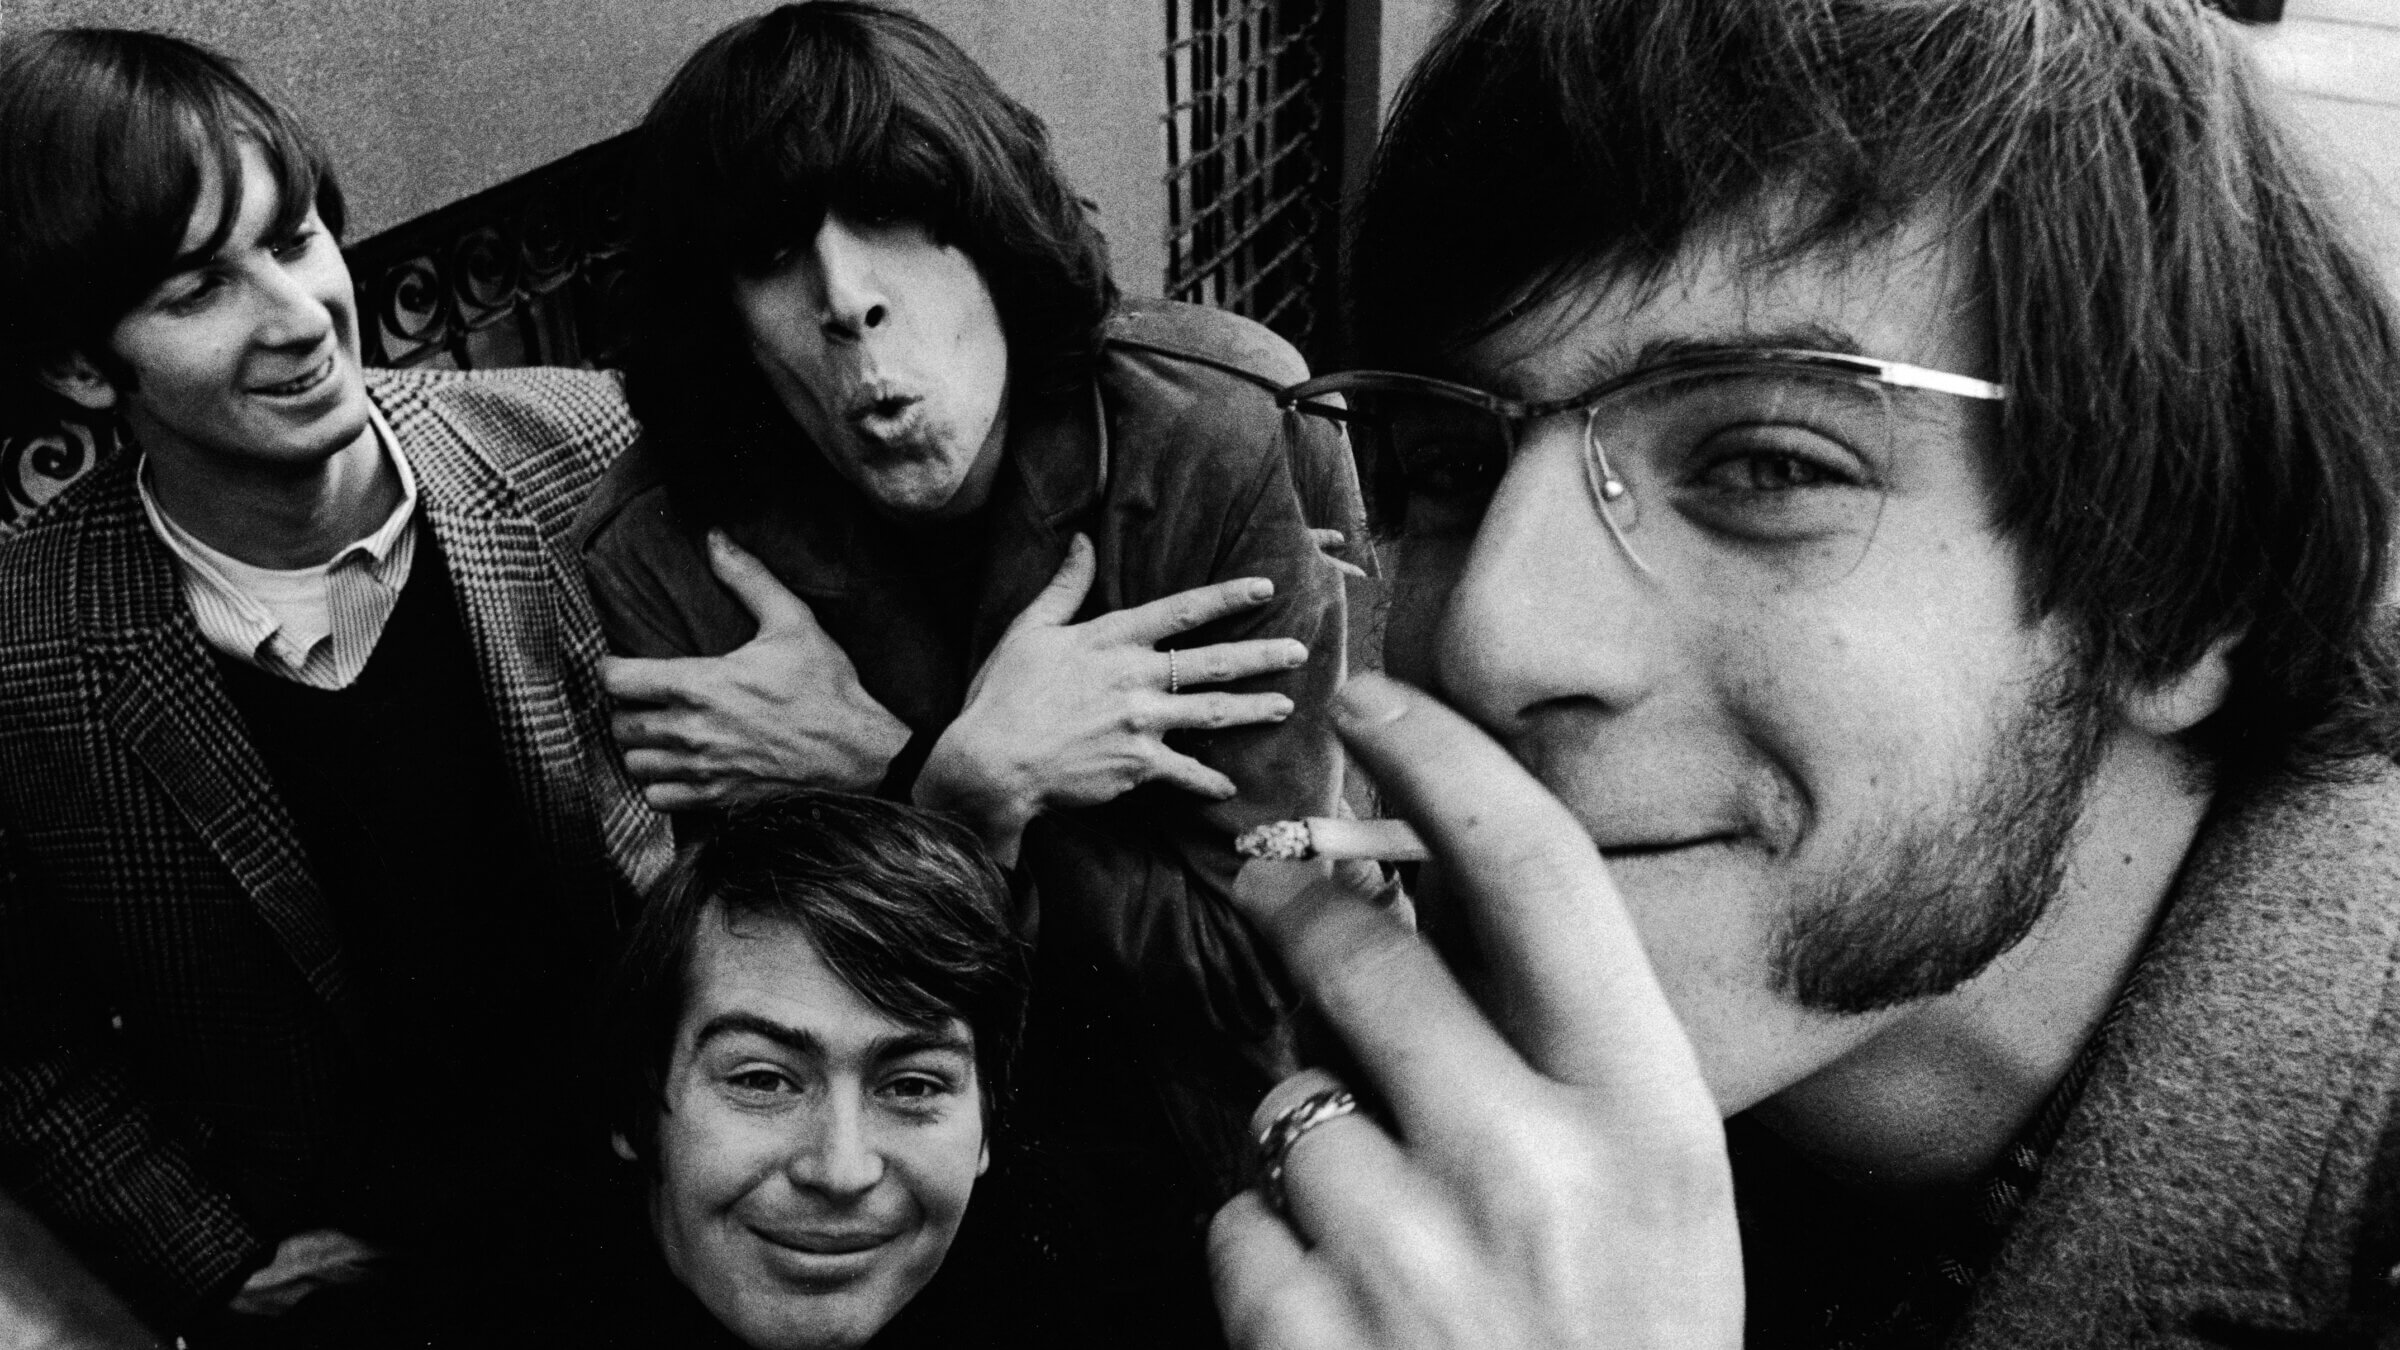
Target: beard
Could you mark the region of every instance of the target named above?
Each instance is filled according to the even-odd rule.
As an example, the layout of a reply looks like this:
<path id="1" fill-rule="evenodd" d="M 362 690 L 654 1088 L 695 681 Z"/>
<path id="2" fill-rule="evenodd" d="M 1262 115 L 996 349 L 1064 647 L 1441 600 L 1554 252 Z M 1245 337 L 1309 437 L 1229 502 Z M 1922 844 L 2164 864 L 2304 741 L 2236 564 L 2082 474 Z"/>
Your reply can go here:
<path id="1" fill-rule="evenodd" d="M 2041 679 L 2028 703 L 1999 727 L 1978 773 L 1949 797 L 1875 837 L 1854 840 L 1821 881 L 1792 905 L 1770 950 L 1773 987 L 1805 1008 L 1832 1014 L 1862 1014 L 1949 992 L 1976 975 L 2025 938 L 2063 886 L 2067 854 L 2102 755 L 2108 724 L 2098 686 L 2068 658 Z"/>

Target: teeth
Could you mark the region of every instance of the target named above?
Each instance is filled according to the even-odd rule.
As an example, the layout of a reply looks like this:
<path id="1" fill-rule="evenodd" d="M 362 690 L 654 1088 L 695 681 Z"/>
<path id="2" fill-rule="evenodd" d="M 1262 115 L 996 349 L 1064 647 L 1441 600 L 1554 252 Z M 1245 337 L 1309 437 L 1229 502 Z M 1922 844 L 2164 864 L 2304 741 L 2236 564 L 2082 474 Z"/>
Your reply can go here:
<path id="1" fill-rule="evenodd" d="M 317 383 L 328 373 L 333 358 L 329 356 L 320 364 L 292 380 L 265 387 L 263 391 L 271 395 L 282 395 L 300 392 Z"/>

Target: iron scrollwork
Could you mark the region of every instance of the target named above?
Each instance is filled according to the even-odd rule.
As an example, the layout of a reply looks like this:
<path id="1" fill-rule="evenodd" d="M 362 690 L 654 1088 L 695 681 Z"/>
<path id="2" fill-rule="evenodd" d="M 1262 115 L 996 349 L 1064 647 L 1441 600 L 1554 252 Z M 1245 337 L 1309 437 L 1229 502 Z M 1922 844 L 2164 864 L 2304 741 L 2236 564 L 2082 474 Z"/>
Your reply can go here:
<path id="1" fill-rule="evenodd" d="M 362 242 L 348 251 L 362 318 L 364 357 L 369 364 L 403 367 L 432 364 L 464 369 L 535 364 L 606 364 L 622 347 L 621 279 L 631 230 L 625 195 L 631 135 L 606 141 Z"/>

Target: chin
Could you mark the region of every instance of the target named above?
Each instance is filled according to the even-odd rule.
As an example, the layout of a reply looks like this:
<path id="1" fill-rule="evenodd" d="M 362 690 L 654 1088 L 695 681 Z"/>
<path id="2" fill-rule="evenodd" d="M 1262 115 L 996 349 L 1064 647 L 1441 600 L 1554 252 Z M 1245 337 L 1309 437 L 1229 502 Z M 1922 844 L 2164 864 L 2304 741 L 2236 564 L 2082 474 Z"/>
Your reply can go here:
<path id="1" fill-rule="evenodd" d="M 849 1350 L 867 1344 L 900 1310 L 906 1300 L 892 1301 L 881 1288 L 827 1294 L 770 1296 L 765 1305 L 747 1310 L 750 1315 L 726 1320 L 738 1339 L 757 1350 Z"/>

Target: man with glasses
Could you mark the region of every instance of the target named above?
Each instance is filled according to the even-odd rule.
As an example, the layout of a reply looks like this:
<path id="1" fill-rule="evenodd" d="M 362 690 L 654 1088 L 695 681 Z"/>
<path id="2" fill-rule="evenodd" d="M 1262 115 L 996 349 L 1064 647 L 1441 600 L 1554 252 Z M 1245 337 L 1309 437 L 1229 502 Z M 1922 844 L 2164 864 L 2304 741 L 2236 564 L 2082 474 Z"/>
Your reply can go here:
<path id="1" fill-rule="evenodd" d="M 1347 1084 L 1315 1069 L 1282 1083 L 1256 1114 L 1270 1183 L 1218 1216 L 1218 1296 L 1236 1345 L 2074 1345 L 2364 1342 L 2390 1323 L 2399 1284 L 2400 788 L 2388 545 L 2400 436 L 2400 354 L 2388 305 L 2284 140 L 2231 25 L 2184 0 L 1745 4 L 1734 0 L 1488 0 L 1465 11 L 1408 85 L 1364 205 L 1352 280 L 1363 367 L 1287 390 L 1287 403 L 1345 423 L 1367 468 L 1397 590 L 1385 680 L 1354 679 L 1338 710 L 1346 738 L 1432 849 L 1418 892 L 1430 944 L 1303 866 L 1257 864 L 1238 890 L 1355 1056 Z"/>

